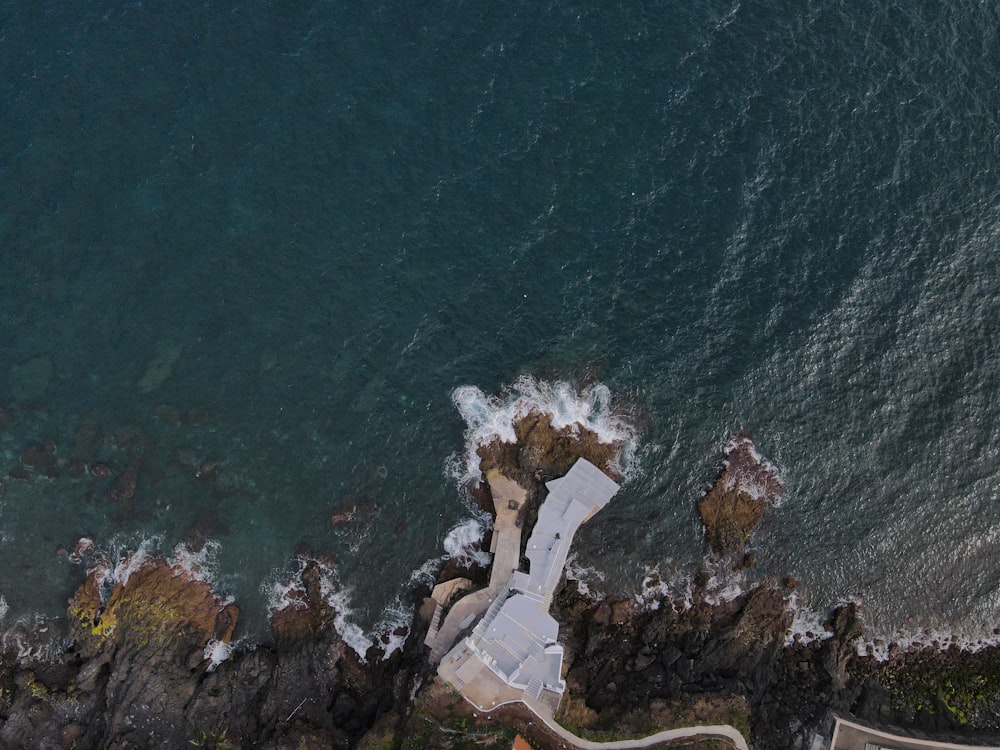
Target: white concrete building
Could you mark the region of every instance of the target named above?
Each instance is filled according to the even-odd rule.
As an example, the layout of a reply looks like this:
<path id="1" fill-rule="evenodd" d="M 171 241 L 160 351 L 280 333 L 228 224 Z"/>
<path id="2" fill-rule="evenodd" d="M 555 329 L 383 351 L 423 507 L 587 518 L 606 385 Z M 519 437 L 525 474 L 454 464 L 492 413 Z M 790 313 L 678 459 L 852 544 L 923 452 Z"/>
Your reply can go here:
<path id="1" fill-rule="evenodd" d="M 579 526 L 604 507 L 620 487 L 586 459 L 579 459 L 566 476 L 546 483 L 549 493 L 539 510 L 537 522 L 527 543 L 528 572 L 516 570 L 511 577 L 508 589 L 496 598 L 466 641 L 468 649 L 510 686 L 521 689 L 536 699 L 544 688 L 561 694 L 566 687 L 561 674 L 563 649 L 557 642 L 558 624 L 549 613 L 552 598 L 561 578 L 572 540 Z"/>

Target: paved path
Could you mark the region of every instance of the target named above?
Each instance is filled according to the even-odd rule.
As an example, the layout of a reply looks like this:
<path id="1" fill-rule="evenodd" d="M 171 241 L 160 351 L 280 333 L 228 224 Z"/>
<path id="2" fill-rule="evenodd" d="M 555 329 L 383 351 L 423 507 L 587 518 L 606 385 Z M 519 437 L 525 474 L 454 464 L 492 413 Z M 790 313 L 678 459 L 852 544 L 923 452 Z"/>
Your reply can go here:
<path id="1" fill-rule="evenodd" d="M 509 584 L 512 573 L 519 568 L 521 529 L 517 523 L 519 512 L 527 497 L 527 490 L 494 470 L 487 474 L 496 512 L 491 547 L 494 556 L 491 568 L 490 583 L 488 587 L 467 595 L 459 600 L 449 611 L 433 640 L 427 644 L 431 649 L 429 660 L 432 665 L 438 663 L 453 646 L 461 633 L 472 623 L 482 616 L 499 593 Z"/>
<path id="2" fill-rule="evenodd" d="M 865 750 L 867 744 L 871 744 L 891 750 L 1000 750 L 997 746 L 966 745 L 895 735 L 846 720 L 836 715 L 836 723 L 830 750 Z"/>
<path id="3" fill-rule="evenodd" d="M 633 748 L 644 748 L 668 741 L 699 736 L 709 736 L 722 739 L 730 743 L 739 750 L 749 750 L 746 740 L 740 732 L 730 725 L 713 725 L 688 727 L 666 730 L 639 739 L 602 742 L 587 740 L 574 735 L 540 710 L 536 710 L 534 703 L 530 698 L 524 701 L 547 727 L 563 739 L 582 750 L 627 750 Z"/>
<path id="4" fill-rule="evenodd" d="M 461 672 L 467 682 L 459 690 L 467 702 L 483 713 L 489 713 L 502 706 L 519 702 L 527 706 L 538 719 L 555 734 L 575 748 L 583 750 L 625 750 L 650 747 L 662 742 L 699 736 L 709 736 L 725 740 L 738 750 L 749 750 L 746 740 L 735 728 L 729 725 L 698 726 L 670 729 L 640 739 L 602 742 L 588 740 L 574 735 L 555 721 L 553 715 L 560 696 L 544 690 L 542 700 L 533 699 L 522 691 L 508 686 L 479 660 L 470 654 L 467 649 L 457 646 L 440 667 L 439 674 L 447 682 L 455 686 L 457 678 Z M 462 668 L 469 664 L 473 673 L 468 673 Z M 544 700 L 549 697 L 554 698 L 554 702 Z"/>

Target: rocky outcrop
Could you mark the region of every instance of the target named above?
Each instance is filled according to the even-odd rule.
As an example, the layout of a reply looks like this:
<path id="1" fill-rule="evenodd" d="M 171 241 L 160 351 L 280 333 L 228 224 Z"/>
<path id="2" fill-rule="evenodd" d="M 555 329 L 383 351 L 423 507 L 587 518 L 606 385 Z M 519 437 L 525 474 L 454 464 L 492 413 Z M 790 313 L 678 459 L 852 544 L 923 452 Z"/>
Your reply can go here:
<path id="1" fill-rule="evenodd" d="M 619 478 L 614 468 L 621 446 L 616 443 L 601 442 L 598 434 L 577 424 L 559 428 L 553 427 L 551 415 L 533 411 L 515 421 L 514 426 L 517 442 L 505 443 L 498 439 L 479 447 L 480 467 L 483 477 L 493 468 L 526 488 L 543 481 L 564 475 L 579 458 L 585 458 L 614 478 Z"/>
<path id="2" fill-rule="evenodd" d="M 705 529 L 706 539 L 714 552 L 723 555 L 733 554 L 742 549 L 763 517 L 768 502 L 780 497 L 784 491 L 775 469 L 757 455 L 752 442 L 746 434 L 740 432 L 729 444 L 723 469 L 711 489 L 696 505 Z"/>
<path id="3" fill-rule="evenodd" d="M 273 618 L 274 643 L 236 651 L 219 665 L 211 657 L 226 653 L 239 614 L 235 605 L 222 601 L 205 582 L 163 560 L 153 559 L 139 565 L 113 587 L 101 586 L 109 571 L 100 567 L 92 571 L 70 602 L 69 612 L 71 647 L 61 660 L 34 660 L 6 651 L 0 667 L 0 746 L 14 748 L 169 748 L 188 747 L 323 748 L 352 746 L 374 725 L 392 728 L 403 720 L 416 673 L 423 667 L 419 646 L 423 633 L 411 633 L 404 648 L 384 660 L 377 645 L 363 659 L 347 648 L 334 627 L 336 613 L 322 597 L 318 564 L 306 565 L 294 587 L 301 595 Z"/>
<path id="4" fill-rule="evenodd" d="M 567 583 L 556 601 L 556 611 L 561 627 L 571 634 L 567 655 L 570 701 L 582 702 L 594 712 L 591 729 L 608 730 L 620 725 L 622 712 L 640 711 L 658 702 L 670 702 L 695 697 L 728 697 L 749 695 L 768 673 L 779 651 L 791 616 L 784 604 L 783 591 L 768 587 L 758 588 L 730 602 L 711 605 L 699 595 L 694 605 L 684 610 L 665 600 L 657 609 L 635 607 L 631 600 L 591 603 L 579 595 L 573 582 Z"/>

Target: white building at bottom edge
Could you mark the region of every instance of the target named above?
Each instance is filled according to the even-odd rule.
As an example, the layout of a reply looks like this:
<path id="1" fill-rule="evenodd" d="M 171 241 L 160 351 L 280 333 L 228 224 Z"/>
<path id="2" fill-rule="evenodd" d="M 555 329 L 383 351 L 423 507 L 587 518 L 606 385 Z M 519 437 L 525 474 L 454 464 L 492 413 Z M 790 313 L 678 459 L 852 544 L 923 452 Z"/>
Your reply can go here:
<path id="1" fill-rule="evenodd" d="M 526 546 L 529 571 L 514 571 L 507 590 L 495 599 L 466 642 L 470 651 L 510 686 L 523 690 L 537 699 L 544 688 L 561 694 L 566 688 L 561 676 L 563 649 L 557 642 L 558 624 L 549 613 L 552 598 L 561 578 L 572 540 L 579 526 L 604 507 L 619 489 L 618 485 L 586 459 L 579 459 L 565 476 L 547 483 L 549 493 L 539 510 L 537 521 Z"/>

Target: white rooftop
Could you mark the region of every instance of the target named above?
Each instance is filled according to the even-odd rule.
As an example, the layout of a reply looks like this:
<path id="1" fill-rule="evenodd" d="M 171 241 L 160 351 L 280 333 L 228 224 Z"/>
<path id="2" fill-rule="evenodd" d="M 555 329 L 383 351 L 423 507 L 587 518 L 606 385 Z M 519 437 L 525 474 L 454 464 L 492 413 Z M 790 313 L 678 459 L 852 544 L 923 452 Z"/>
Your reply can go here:
<path id="1" fill-rule="evenodd" d="M 507 591 L 497 597 L 466 643 L 480 659 L 511 686 L 523 688 L 535 696 L 543 688 L 562 693 L 566 685 L 561 679 L 562 648 L 557 644 L 558 624 L 548 612 L 550 601 L 561 578 L 572 540 L 579 526 L 607 504 L 620 487 L 586 459 L 579 459 L 565 476 L 547 483 L 549 493 L 539 510 L 537 522 L 527 543 L 528 572 L 514 571 Z"/>

